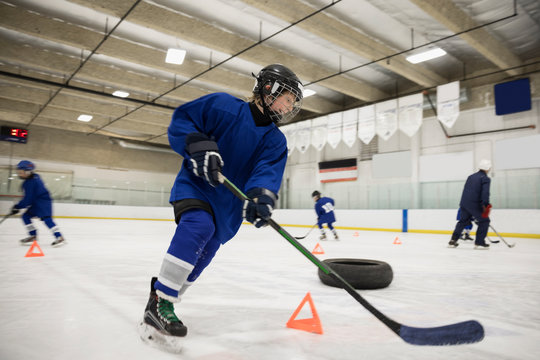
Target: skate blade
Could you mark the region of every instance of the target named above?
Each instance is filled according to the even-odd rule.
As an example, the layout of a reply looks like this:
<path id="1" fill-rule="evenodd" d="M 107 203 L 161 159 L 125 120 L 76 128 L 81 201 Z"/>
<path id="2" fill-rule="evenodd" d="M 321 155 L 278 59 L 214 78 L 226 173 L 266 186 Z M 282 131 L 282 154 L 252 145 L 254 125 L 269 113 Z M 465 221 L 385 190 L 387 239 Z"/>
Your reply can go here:
<path id="1" fill-rule="evenodd" d="M 66 245 L 67 245 L 67 242 L 66 241 L 62 241 L 62 242 L 52 245 L 51 243 L 51 246 L 56 248 L 59 247 Z"/>
<path id="2" fill-rule="evenodd" d="M 174 336 L 166 335 L 160 332 L 155 328 L 141 321 L 138 328 L 141 339 L 147 344 L 151 346 L 160 350 L 172 353 L 180 353 L 182 349 L 183 345 L 182 338 Z"/>

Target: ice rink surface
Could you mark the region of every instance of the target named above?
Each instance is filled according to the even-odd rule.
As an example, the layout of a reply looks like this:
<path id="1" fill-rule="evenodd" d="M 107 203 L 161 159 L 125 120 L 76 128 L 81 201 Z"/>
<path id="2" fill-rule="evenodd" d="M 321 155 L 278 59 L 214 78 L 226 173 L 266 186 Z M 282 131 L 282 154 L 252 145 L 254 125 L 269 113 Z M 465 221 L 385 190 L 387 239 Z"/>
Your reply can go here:
<path id="1" fill-rule="evenodd" d="M 318 279 L 316 266 L 271 228 L 259 229 L 244 224 L 236 237 L 220 249 L 215 259 L 176 307 L 176 312 L 189 329 L 181 354 L 169 354 L 148 346 L 139 339 L 137 328 L 147 301 L 151 275 L 157 275 L 175 225 L 172 221 L 153 221 L 56 219 L 68 242 L 65 247 L 51 248 L 53 238 L 42 222 L 37 224 L 44 257 L 24 257 L 29 248 L 17 244 L 25 234 L 21 219 L 9 219 L 0 226 L 1 279 L 0 308 L 0 360 L 52 359 L 56 360 L 115 359 L 142 360 L 172 359 L 201 360 L 228 359 L 331 360 L 366 359 L 540 359 L 540 240 L 534 239 L 506 238 L 518 245 L 511 249 L 502 243 L 492 245 L 489 251 L 473 250 L 473 244 L 464 242 L 456 249 L 447 249 L 448 235 L 381 232 L 358 232 L 340 229 L 341 241 L 319 242 L 325 253 L 317 256 L 321 259 L 342 257 L 386 261 L 393 267 L 394 279 L 388 288 L 376 290 L 360 290 L 360 294 L 386 315 L 405 325 L 422 327 L 440 326 L 471 319 L 478 320 L 485 327 L 486 337 L 479 344 L 435 347 L 415 346 L 405 343 L 343 290 L 326 286 Z M 286 323 L 309 291 L 322 323 L 323 335 L 287 328 Z M 317 232 L 313 231 L 301 244 L 311 250 L 318 244 Z M 286 228 L 294 236 L 304 236 L 308 228 Z M 298 318 L 310 317 L 309 306 L 305 306 Z M 403 244 L 393 244 L 396 235 Z"/>

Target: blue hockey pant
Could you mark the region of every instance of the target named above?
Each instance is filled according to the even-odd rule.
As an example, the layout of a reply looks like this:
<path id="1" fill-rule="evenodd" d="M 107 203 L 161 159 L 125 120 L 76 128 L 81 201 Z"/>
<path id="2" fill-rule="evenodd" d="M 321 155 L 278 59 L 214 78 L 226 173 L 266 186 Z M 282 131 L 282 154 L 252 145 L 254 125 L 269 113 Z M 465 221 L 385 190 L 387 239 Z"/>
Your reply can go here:
<path id="1" fill-rule="evenodd" d="M 176 230 L 166 254 L 163 260 L 158 279 L 154 286 L 159 295 L 166 295 L 165 297 L 172 301 L 179 301 L 179 296 L 181 296 L 187 287 L 193 283 L 210 263 L 222 243 L 214 236 L 215 232 L 215 225 L 211 214 L 201 209 L 191 209 L 183 213 L 177 226 Z"/>

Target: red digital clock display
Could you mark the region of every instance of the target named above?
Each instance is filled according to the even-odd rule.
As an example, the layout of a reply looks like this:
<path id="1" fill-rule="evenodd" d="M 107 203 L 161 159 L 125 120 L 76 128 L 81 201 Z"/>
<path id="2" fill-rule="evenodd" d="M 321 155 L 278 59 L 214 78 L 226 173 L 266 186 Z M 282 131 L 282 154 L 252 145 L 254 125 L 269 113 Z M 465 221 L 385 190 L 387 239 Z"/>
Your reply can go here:
<path id="1" fill-rule="evenodd" d="M 26 143 L 27 141 L 28 135 L 28 131 L 25 129 L 6 126 L 1 126 L 0 139 L 1 141 L 5 141 L 22 143 Z"/>
<path id="2" fill-rule="evenodd" d="M 24 129 L 14 128 L 12 128 L 11 131 L 11 136 L 14 136 L 18 138 L 27 138 L 28 131 Z"/>

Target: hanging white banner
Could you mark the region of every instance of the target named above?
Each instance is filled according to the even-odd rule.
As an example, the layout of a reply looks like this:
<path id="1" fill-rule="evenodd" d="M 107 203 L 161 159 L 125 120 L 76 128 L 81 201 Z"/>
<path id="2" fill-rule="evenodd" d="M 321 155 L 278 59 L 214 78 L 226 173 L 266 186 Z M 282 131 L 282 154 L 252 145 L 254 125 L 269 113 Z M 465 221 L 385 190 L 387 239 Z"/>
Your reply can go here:
<path id="1" fill-rule="evenodd" d="M 358 111 L 357 108 L 343 112 L 343 121 L 342 138 L 345 144 L 346 144 L 351 148 L 356 140 L 357 136 Z"/>
<path id="2" fill-rule="evenodd" d="M 303 121 L 297 123 L 296 136 L 296 141 L 295 143 L 296 147 L 302 154 L 306 152 L 311 143 L 311 134 L 312 120 L 307 120 Z"/>
<path id="3" fill-rule="evenodd" d="M 460 86 L 459 80 L 448 84 L 437 86 L 437 117 L 446 127 L 451 128 L 455 123 L 459 115 L 460 110 L 459 108 Z"/>
<path id="4" fill-rule="evenodd" d="M 389 100 L 375 105 L 376 121 L 376 133 L 385 141 L 389 139 L 396 131 L 398 127 L 397 114 L 397 100 L 395 99 L 393 100 Z"/>
<path id="5" fill-rule="evenodd" d="M 342 139 L 342 113 L 340 112 L 328 115 L 328 125 L 327 129 L 328 133 L 327 141 L 331 146 L 334 150 Z"/>
<path id="6" fill-rule="evenodd" d="M 317 151 L 321 151 L 324 147 L 327 141 L 328 134 L 327 130 L 328 124 L 328 119 L 327 115 L 322 117 L 316 118 L 312 120 L 311 129 L 311 144 Z"/>
<path id="7" fill-rule="evenodd" d="M 365 145 L 369 144 L 375 135 L 375 105 L 369 105 L 359 108 L 358 119 L 358 137 Z"/>
<path id="8" fill-rule="evenodd" d="M 287 142 L 288 154 L 289 154 L 294 150 L 295 146 L 296 134 L 296 130 L 298 123 L 294 123 L 292 124 L 286 125 L 279 127 L 280 131 L 285 135 Z"/>
<path id="9" fill-rule="evenodd" d="M 398 117 L 399 129 L 404 133 L 410 137 L 416 134 L 422 123 L 423 117 L 423 97 L 422 92 L 418 94 L 412 95 L 404 97 L 398 99 Z"/>

